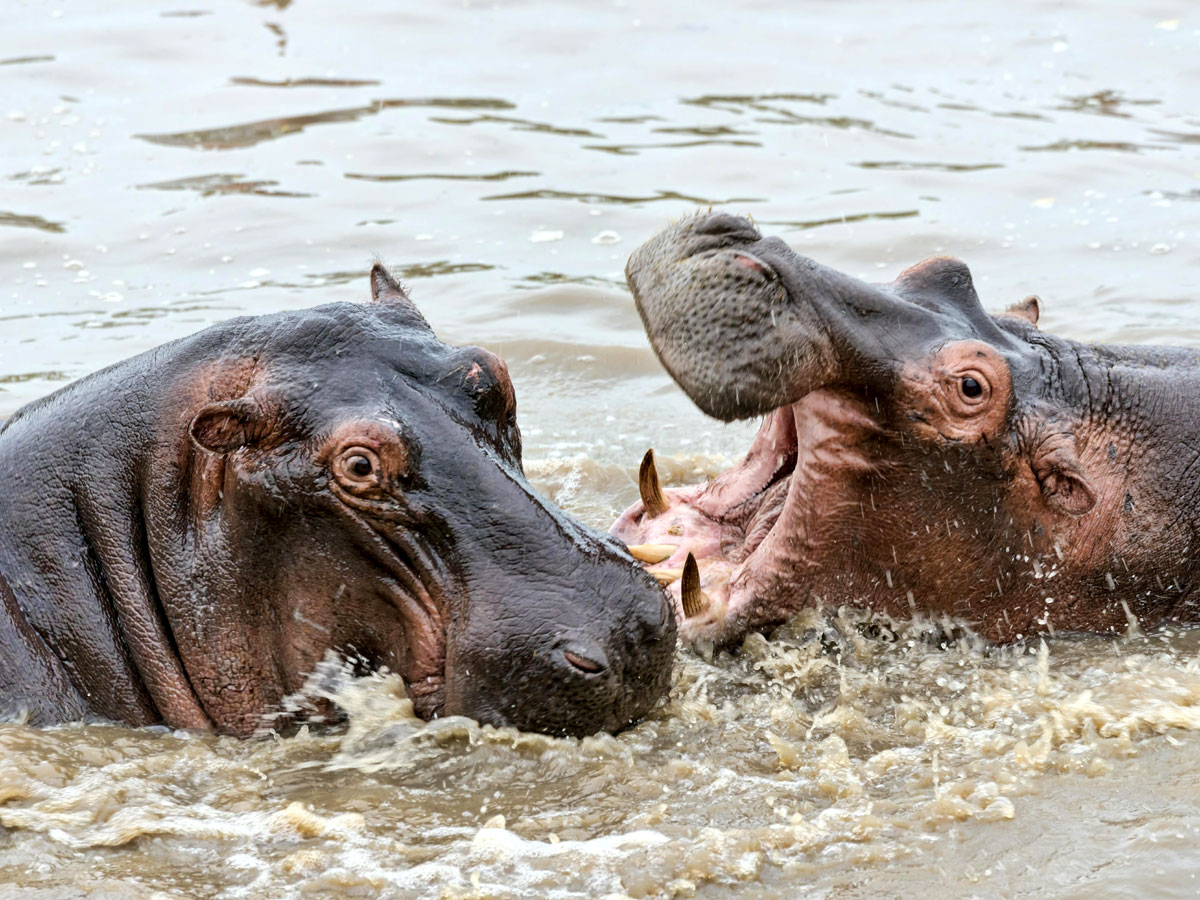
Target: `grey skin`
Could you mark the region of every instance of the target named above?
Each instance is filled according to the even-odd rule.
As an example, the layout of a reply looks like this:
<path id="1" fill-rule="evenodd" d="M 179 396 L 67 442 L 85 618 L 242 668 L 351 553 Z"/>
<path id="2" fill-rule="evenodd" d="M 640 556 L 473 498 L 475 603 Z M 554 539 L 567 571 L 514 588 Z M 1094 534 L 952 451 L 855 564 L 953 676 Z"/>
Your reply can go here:
<path id="1" fill-rule="evenodd" d="M 463 714 L 487 723 L 573 736 L 620 729 L 645 714 L 668 689 L 676 626 L 660 589 L 617 543 L 575 522 L 536 493 L 524 479 L 513 389 L 502 360 L 483 349 L 441 344 L 399 285 L 378 265 L 371 274 L 373 301 L 231 320 L 94 374 L 20 410 L 0 433 L 0 712 L 44 723 L 95 718 L 251 735 L 331 649 L 351 656 L 363 670 L 385 667 L 402 674 L 419 715 Z"/>
<path id="2" fill-rule="evenodd" d="M 1004 642 L 1052 630 L 1121 631 L 1129 626 L 1200 620 L 1198 552 L 1200 447 L 1200 355 L 1192 348 L 1085 345 L 1038 330 L 1040 300 L 1031 297 L 998 316 L 983 311 L 966 264 L 951 258 L 927 259 L 883 286 L 864 283 L 798 255 L 778 238 L 764 236 L 746 219 L 718 212 L 688 217 L 641 246 L 628 261 L 627 276 L 652 345 L 668 371 L 701 409 L 721 420 L 767 416 L 746 460 L 706 485 L 663 492 L 663 500 L 633 505 L 616 523 L 613 533 L 629 544 L 651 544 L 663 581 L 682 570 L 690 552 L 699 564 L 699 585 L 672 584 L 685 639 L 731 643 L 751 629 L 769 627 L 806 605 L 849 603 L 904 617 L 917 613 L 965 619 L 987 636 Z"/>

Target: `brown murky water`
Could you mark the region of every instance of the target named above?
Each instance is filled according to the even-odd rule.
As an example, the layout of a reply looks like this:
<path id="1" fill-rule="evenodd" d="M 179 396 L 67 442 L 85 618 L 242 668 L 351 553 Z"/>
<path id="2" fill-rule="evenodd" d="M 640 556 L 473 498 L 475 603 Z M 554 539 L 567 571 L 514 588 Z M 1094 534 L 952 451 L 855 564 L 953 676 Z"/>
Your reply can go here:
<path id="1" fill-rule="evenodd" d="M 622 283 L 623 259 L 637 242 L 694 204 L 725 204 L 826 263 L 881 281 L 925 255 L 953 252 L 970 262 L 985 302 L 997 308 L 1035 291 L 1046 301 L 1045 327 L 1085 340 L 1200 342 L 1200 16 L 1186 3 L 641 3 L 440 2 L 356 5 L 284 0 L 181 0 L 129 5 L 77 0 L 7 0 L 0 58 L 0 418 L 63 382 L 227 316 L 362 297 L 374 253 L 398 269 L 444 339 L 485 344 L 508 358 L 519 393 L 529 472 L 551 496 L 599 527 L 636 495 L 630 472 L 651 443 L 677 484 L 716 470 L 746 446 L 752 428 L 707 422 L 656 366 Z M 621 736 L 568 741 L 412 718 L 394 680 L 346 681 L 332 664 L 313 684 L 350 711 L 349 730 L 249 742 L 117 728 L 0 726 L 0 898 L 559 897 L 1193 897 L 1200 889 L 1200 633 L 1132 634 L 1121 640 L 1065 639 L 1009 651 L 942 639 L 930 624 L 875 624 L 850 611 L 826 611 L 712 661 L 682 654 L 671 701 Z"/>

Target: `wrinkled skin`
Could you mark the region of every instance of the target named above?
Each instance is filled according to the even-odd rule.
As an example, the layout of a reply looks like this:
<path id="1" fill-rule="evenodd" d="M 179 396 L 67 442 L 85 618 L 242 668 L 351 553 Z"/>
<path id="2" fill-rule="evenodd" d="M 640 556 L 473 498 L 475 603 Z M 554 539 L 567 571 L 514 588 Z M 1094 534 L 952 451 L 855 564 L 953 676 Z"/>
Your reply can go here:
<path id="1" fill-rule="evenodd" d="M 723 420 L 765 415 L 762 428 L 743 462 L 706 484 L 664 492 L 669 509 L 651 516 L 642 502 L 623 513 L 611 531 L 628 544 L 669 545 L 654 569 L 672 578 L 691 551 L 698 562 L 703 597 L 680 628 L 685 639 L 727 644 L 809 605 L 853 604 L 904 618 L 916 613 L 964 619 L 993 640 L 1010 641 L 1053 630 L 1113 631 L 1170 620 L 1197 622 L 1197 473 L 1200 467 L 1198 351 L 1183 348 L 1086 346 L 1038 330 L 1039 301 L 1032 297 L 996 317 L 983 312 L 966 265 L 950 257 L 925 260 L 886 285 L 868 285 L 797 255 L 777 238 L 763 238 L 748 220 L 717 212 L 685 219 L 636 250 L 626 272 L 651 342 L 669 372 L 703 411 Z M 679 605 L 681 583 L 668 588 Z"/>
<path id="2" fill-rule="evenodd" d="M 88 377 L 18 412 L 0 434 L 0 714 L 27 714 L 35 724 L 88 718 L 252 734 L 331 649 L 353 656 L 362 668 L 386 667 L 401 674 L 421 716 L 463 714 L 487 723 L 573 736 L 621 728 L 642 715 L 667 689 L 675 639 L 674 619 L 660 589 L 615 542 L 574 522 L 534 492 L 524 480 L 513 390 L 502 360 L 484 350 L 443 345 L 384 268 L 371 272 L 374 302 L 231 320 Z"/>

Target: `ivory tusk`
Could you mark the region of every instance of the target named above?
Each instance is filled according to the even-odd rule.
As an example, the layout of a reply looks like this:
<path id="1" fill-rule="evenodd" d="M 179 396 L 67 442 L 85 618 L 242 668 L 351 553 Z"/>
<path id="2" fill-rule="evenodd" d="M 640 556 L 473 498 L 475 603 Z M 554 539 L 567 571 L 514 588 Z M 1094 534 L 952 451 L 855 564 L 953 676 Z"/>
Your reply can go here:
<path id="1" fill-rule="evenodd" d="M 648 449 L 641 463 L 639 473 L 639 491 L 646 513 L 650 517 L 656 517 L 667 511 L 669 507 L 662 492 L 661 485 L 655 465 L 653 449 Z"/>
<path id="2" fill-rule="evenodd" d="M 682 572 L 681 597 L 684 613 L 687 618 L 692 618 L 705 612 L 708 606 L 708 599 L 701 590 L 698 566 L 693 554 L 689 553 Z"/>
<path id="3" fill-rule="evenodd" d="M 652 568 L 645 570 L 650 574 L 663 586 L 670 585 L 682 577 L 684 569 L 670 569 L 664 568 L 654 569 Z"/>
<path id="4" fill-rule="evenodd" d="M 678 549 L 677 545 L 657 544 L 644 544 L 640 545 L 629 545 L 628 550 L 635 559 L 651 564 L 655 564 L 666 560 Z"/>

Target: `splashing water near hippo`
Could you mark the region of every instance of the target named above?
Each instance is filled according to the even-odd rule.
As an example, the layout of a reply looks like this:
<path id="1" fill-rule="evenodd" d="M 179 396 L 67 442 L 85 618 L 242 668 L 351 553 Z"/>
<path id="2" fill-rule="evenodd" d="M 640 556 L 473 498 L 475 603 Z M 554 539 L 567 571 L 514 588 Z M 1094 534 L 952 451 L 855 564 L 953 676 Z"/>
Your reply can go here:
<path id="1" fill-rule="evenodd" d="M 1157 829 L 1129 836 L 1122 825 L 1120 784 L 1159 768 L 1182 777 L 1194 758 L 1154 736 L 1200 729 L 1200 673 L 1194 634 L 1123 638 L 1101 654 L 1087 642 L 996 651 L 966 633 L 951 638 L 931 623 L 898 624 L 847 611 L 834 616 L 804 615 L 770 639 L 749 637 L 736 657 L 682 658 L 669 703 L 633 732 L 574 741 L 481 726 L 466 718 L 420 721 L 394 675 L 358 678 L 336 661 L 325 665 L 309 689 L 348 710 L 350 727 L 342 734 L 314 733 L 251 743 L 224 738 L 122 731 L 94 726 L 45 732 L 18 725 L 0 726 L 0 826 L 10 831 L 0 851 L 0 871 L 11 877 L 33 855 L 52 867 L 26 884 L 55 884 L 54 870 L 84 853 L 92 878 L 122 897 L 143 896 L 145 874 L 169 863 L 171 879 L 152 876 L 169 897 L 203 883 L 205 896 L 279 896 L 293 892 L 398 897 L 451 896 L 685 896 L 703 882 L 715 896 L 770 896 L 768 885 L 795 882 L 839 896 L 854 882 L 883 890 L 896 879 L 939 896 L 960 896 L 963 880 L 998 891 L 1022 882 L 1017 860 L 1028 859 L 1029 823 L 1064 803 L 1087 806 L 1098 818 L 1090 840 L 1118 859 L 1189 827 L 1186 811 L 1169 812 Z M 1071 835 L 1038 834 L 1038 858 L 1070 854 Z M 1184 800 L 1152 787 L 1168 811 Z M 971 861 L 984 841 L 992 870 Z M 1082 860 L 1058 864 L 1085 876 Z"/>

